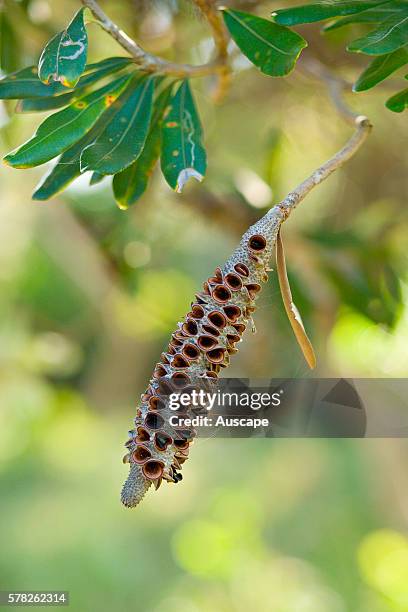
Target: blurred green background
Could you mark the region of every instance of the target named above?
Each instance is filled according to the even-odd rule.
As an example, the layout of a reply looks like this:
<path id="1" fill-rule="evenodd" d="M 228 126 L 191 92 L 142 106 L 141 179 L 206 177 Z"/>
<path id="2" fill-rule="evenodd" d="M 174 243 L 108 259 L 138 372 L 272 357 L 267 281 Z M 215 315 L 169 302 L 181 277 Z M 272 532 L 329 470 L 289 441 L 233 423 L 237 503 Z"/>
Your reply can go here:
<path id="1" fill-rule="evenodd" d="M 72 610 L 181 612 L 262 610 L 278 612 L 375 612 L 408 610 L 408 537 L 407 441 L 403 440 L 197 440 L 179 486 L 164 486 L 133 512 L 120 507 L 119 491 L 127 470 L 121 463 L 122 449 L 140 395 L 169 336 L 204 279 L 229 255 L 244 229 L 346 141 L 351 131 L 334 112 L 323 85 L 297 70 L 285 80 L 263 77 L 236 57 L 237 74 L 225 103 L 216 109 L 211 98 L 212 80 L 193 82 L 204 125 L 209 159 L 208 175 L 202 186 L 190 185 L 182 197 L 171 193 L 158 173 L 144 198 L 126 213 L 116 208 L 107 182 L 89 188 L 86 175 L 54 201 L 40 205 L 29 198 L 45 169 L 22 171 L 0 168 L 0 589 L 70 589 Z M 382 105 L 389 92 L 378 90 L 348 97 L 351 104 L 373 120 L 375 131 L 357 157 L 309 197 L 283 228 L 292 290 L 318 354 L 317 377 L 406 377 L 408 359 L 407 256 L 408 214 L 406 202 L 408 168 L 406 116 L 389 113 Z M 207 28 L 189 3 L 124 1 L 102 3 L 112 16 L 151 51 L 180 61 L 203 62 L 212 50 Z M 272 274 L 256 312 L 257 335 L 248 335 L 230 369 L 230 376 L 272 377 L 309 375 L 284 314 L 276 278 Z M 13 70 L 36 62 L 43 44 L 66 23 L 79 4 L 76 0 L 2 2 L 2 70 Z M 317 54 L 351 80 L 360 72 L 365 60 L 343 54 L 345 31 L 322 38 L 316 27 L 303 30 L 311 45 L 307 55 Z M 29 137 L 39 123 L 39 115 L 13 115 L 13 102 L 0 105 L 2 154 Z M 90 25 L 91 61 L 122 52 L 96 25 Z M 235 8 L 256 8 L 263 17 L 286 3 L 234 2 Z"/>

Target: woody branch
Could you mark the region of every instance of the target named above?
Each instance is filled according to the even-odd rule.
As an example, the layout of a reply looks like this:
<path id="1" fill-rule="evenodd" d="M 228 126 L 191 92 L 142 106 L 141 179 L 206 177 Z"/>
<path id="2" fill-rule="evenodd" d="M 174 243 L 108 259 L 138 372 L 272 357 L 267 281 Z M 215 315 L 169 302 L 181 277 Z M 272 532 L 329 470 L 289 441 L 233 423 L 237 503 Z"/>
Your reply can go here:
<path id="1" fill-rule="evenodd" d="M 206 19 L 211 29 L 217 53 L 216 58 L 212 61 L 199 65 L 182 64 L 171 62 L 150 53 L 145 50 L 113 22 L 96 0 L 81 0 L 82 4 L 89 9 L 102 27 L 109 34 L 132 56 L 136 64 L 147 72 L 164 74 L 176 77 L 199 77 L 211 75 L 216 75 L 219 79 L 219 89 L 223 91 L 228 83 L 230 71 L 228 63 L 228 53 L 227 49 L 228 37 L 225 27 L 213 0 L 193 0 Z"/>

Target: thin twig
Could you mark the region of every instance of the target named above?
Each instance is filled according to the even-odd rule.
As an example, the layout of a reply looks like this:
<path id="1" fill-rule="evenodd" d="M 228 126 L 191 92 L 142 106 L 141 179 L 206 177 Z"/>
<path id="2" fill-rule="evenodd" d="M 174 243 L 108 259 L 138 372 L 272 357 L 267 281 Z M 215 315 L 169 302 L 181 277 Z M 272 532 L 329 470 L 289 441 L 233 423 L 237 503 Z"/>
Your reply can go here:
<path id="1" fill-rule="evenodd" d="M 293 302 L 286 270 L 285 258 L 281 235 L 281 226 L 300 202 L 309 194 L 312 189 L 321 183 L 342 166 L 357 152 L 365 141 L 372 128 L 370 121 L 365 116 L 359 116 L 354 121 L 355 131 L 343 148 L 338 151 L 335 155 L 317 169 L 297 187 L 287 195 L 285 199 L 275 206 L 258 222 L 261 227 L 271 226 L 275 239 L 277 262 L 277 267 L 279 282 L 285 309 L 296 338 L 301 348 L 309 367 L 314 368 L 316 363 L 313 348 L 303 325 L 300 315 Z"/>
<path id="2" fill-rule="evenodd" d="M 310 192 L 315 187 L 321 183 L 326 179 L 334 172 L 343 166 L 360 148 L 365 141 L 371 130 L 372 126 L 368 118 L 364 116 L 357 116 L 354 121 L 355 129 L 354 133 L 344 147 L 331 158 L 316 170 L 297 187 L 286 196 L 287 197 L 270 210 L 266 215 L 272 215 L 279 211 L 284 213 L 284 217 L 282 221 L 286 220 L 290 214 L 296 207 Z"/>
<path id="3" fill-rule="evenodd" d="M 90 9 L 92 13 L 106 32 L 110 34 L 132 57 L 142 70 L 179 77 L 199 77 L 211 75 L 225 74 L 225 65 L 226 61 L 220 51 L 224 49 L 224 43 L 221 44 L 221 36 L 217 29 L 217 36 L 216 43 L 218 50 L 218 56 L 214 61 L 201 65 L 179 64 L 168 61 L 147 52 L 135 41 L 131 38 L 112 21 L 99 5 L 96 0 L 81 0 L 82 4 L 86 7 Z M 215 36 L 215 20 L 212 15 L 210 24 Z"/>

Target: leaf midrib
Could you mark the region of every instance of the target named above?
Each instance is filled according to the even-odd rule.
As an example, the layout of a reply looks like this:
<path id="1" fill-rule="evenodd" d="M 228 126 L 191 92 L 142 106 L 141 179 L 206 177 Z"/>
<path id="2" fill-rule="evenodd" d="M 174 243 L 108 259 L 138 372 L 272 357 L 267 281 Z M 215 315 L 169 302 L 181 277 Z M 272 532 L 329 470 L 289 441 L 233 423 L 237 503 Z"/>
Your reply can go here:
<path id="1" fill-rule="evenodd" d="M 392 33 L 394 29 L 395 29 L 401 26 L 404 22 L 408 20 L 408 14 L 405 18 L 395 24 L 386 32 L 384 34 L 381 38 L 374 40 L 371 44 L 369 41 L 368 46 L 366 43 L 365 47 L 369 46 L 370 44 L 372 45 L 376 45 L 380 43 Z M 373 31 L 372 35 L 374 36 L 375 34 Z M 369 40 L 369 35 L 367 38 L 368 42 Z"/>
<path id="2" fill-rule="evenodd" d="M 33 142 L 32 145 L 24 149 L 24 153 L 28 153 L 32 148 L 37 146 L 44 142 L 47 139 L 57 134 L 60 130 L 64 129 L 74 122 L 78 120 L 81 116 L 95 106 L 101 99 L 105 97 L 106 93 L 105 91 L 101 96 L 96 99 L 91 105 L 83 109 L 79 114 L 74 117 L 69 121 L 60 126 L 53 131 L 47 134 L 42 138 Z M 18 152 L 17 150 L 16 156 Z"/>
<path id="3" fill-rule="evenodd" d="M 131 128 L 136 117 L 144 100 L 146 93 L 147 88 L 150 84 L 153 77 L 148 77 L 145 84 L 137 105 L 127 126 L 121 137 L 111 150 L 106 153 L 98 162 L 96 168 L 105 160 L 107 156 L 111 155 L 121 144 Z"/>
<path id="4" fill-rule="evenodd" d="M 268 46 L 274 49 L 279 53 L 284 54 L 282 55 L 292 56 L 294 52 L 287 52 L 276 46 L 271 43 L 256 32 L 236 15 L 236 14 L 230 11 L 227 11 L 227 14 L 237 21 L 243 28 L 247 30 L 253 35 Z M 279 27 L 285 27 L 278 24 L 273 24 L 273 22 L 270 22 L 271 25 L 275 25 Z"/>

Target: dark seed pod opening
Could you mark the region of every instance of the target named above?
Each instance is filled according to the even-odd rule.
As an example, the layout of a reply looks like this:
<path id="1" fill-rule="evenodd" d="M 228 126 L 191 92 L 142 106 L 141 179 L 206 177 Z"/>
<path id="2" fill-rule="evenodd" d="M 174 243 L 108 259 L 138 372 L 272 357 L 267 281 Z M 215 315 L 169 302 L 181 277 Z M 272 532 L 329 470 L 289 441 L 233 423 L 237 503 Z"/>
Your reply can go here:
<path id="1" fill-rule="evenodd" d="M 150 434 L 144 427 L 140 426 L 137 429 L 136 443 L 141 443 L 146 442 L 150 440 Z"/>
<path id="2" fill-rule="evenodd" d="M 136 463 L 141 464 L 142 464 L 151 458 L 151 453 L 149 449 L 143 445 L 139 445 L 135 450 L 133 453 L 133 459 Z"/>
<path id="3" fill-rule="evenodd" d="M 177 368 L 188 368 L 189 364 L 187 360 L 183 355 L 179 354 L 175 355 L 171 363 L 172 367 Z"/>
<path id="4" fill-rule="evenodd" d="M 217 311 L 213 311 L 208 314 L 208 319 L 212 325 L 219 329 L 223 329 L 226 325 L 227 321 L 226 322 L 226 318 L 221 312 Z"/>
<path id="5" fill-rule="evenodd" d="M 202 326 L 202 330 L 211 335 L 218 336 L 220 335 L 220 330 L 213 326 L 214 325 L 203 324 Z"/>
<path id="6" fill-rule="evenodd" d="M 156 433 L 154 439 L 155 447 L 160 451 L 165 451 L 169 445 L 173 442 L 172 438 L 166 432 L 162 431 Z"/>
<path id="7" fill-rule="evenodd" d="M 217 345 L 217 339 L 212 336 L 207 335 L 203 335 L 198 337 L 198 345 L 202 350 L 207 351 L 211 349 Z"/>
<path id="8" fill-rule="evenodd" d="M 222 272 L 220 268 L 218 267 L 217 267 L 214 273 L 214 275 L 209 278 L 208 281 L 211 284 L 221 284 L 222 282 Z"/>
<path id="9" fill-rule="evenodd" d="M 213 290 L 212 292 L 212 296 L 216 301 L 220 303 L 224 303 L 228 302 L 231 298 L 231 293 L 229 289 L 223 285 L 216 285 Z"/>
<path id="10" fill-rule="evenodd" d="M 153 376 L 156 378 L 161 378 L 165 376 L 166 376 L 167 372 L 163 365 L 159 364 L 157 364 L 154 371 Z"/>
<path id="11" fill-rule="evenodd" d="M 176 352 L 176 350 L 174 346 L 173 347 L 171 343 L 170 343 L 168 347 L 168 352 L 170 355 L 174 355 Z"/>
<path id="12" fill-rule="evenodd" d="M 149 408 L 153 410 L 162 410 L 165 406 L 164 402 L 157 396 L 152 396 L 149 400 L 148 405 L 149 403 Z"/>
<path id="13" fill-rule="evenodd" d="M 209 295 L 211 294 L 210 291 L 210 287 L 208 282 L 204 282 L 203 285 L 203 289 L 205 294 Z"/>
<path id="14" fill-rule="evenodd" d="M 168 365 L 170 363 L 168 358 L 166 354 L 167 353 L 162 353 L 161 356 L 161 362 L 166 365 Z"/>
<path id="15" fill-rule="evenodd" d="M 191 337 L 196 335 L 198 331 L 198 327 L 196 322 L 192 319 L 188 319 L 183 325 L 182 327 L 183 331 L 187 336 Z"/>
<path id="16" fill-rule="evenodd" d="M 171 383 L 172 381 L 174 387 L 179 389 L 184 387 L 191 382 L 189 378 L 185 373 L 181 372 L 175 372 L 171 377 Z"/>
<path id="17" fill-rule="evenodd" d="M 192 303 L 194 304 L 192 304 L 191 316 L 196 319 L 200 319 L 204 317 L 205 312 L 201 305 Z"/>
<path id="18" fill-rule="evenodd" d="M 159 414 L 156 412 L 148 412 L 145 417 L 144 422 L 144 423 L 148 429 L 152 429 L 154 430 L 159 429 L 163 427 L 165 422 L 163 417 Z"/>
<path id="19" fill-rule="evenodd" d="M 234 266 L 235 271 L 241 276 L 246 278 L 249 277 L 249 271 L 248 267 L 244 264 L 243 263 L 239 263 Z"/>
<path id="20" fill-rule="evenodd" d="M 164 464 L 160 461 L 154 460 L 149 460 L 143 465 L 142 470 L 145 477 L 150 480 L 155 480 L 161 477 L 163 473 L 164 468 Z"/>
<path id="21" fill-rule="evenodd" d="M 175 439 L 174 441 L 174 445 L 177 449 L 181 450 L 185 450 L 189 448 L 189 443 L 187 440 L 183 439 Z"/>
<path id="22" fill-rule="evenodd" d="M 184 356 L 190 360 L 195 360 L 199 358 L 200 352 L 197 346 L 193 344 L 189 343 L 183 347 L 182 352 Z"/>
<path id="23" fill-rule="evenodd" d="M 175 440 L 183 440 L 184 442 L 188 442 L 188 443 L 192 441 L 196 434 L 194 430 L 189 429 L 175 428 L 177 432 L 177 437 L 176 435 Z"/>
<path id="24" fill-rule="evenodd" d="M 224 311 L 227 317 L 230 321 L 234 323 L 241 315 L 241 310 L 238 306 L 232 305 L 224 307 Z"/>
<path id="25" fill-rule="evenodd" d="M 249 284 L 245 285 L 245 286 L 248 291 L 249 295 L 251 299 L 255 299 L 255 298 L 257 294 L 261 289 L 261 287 L 260 285 L 256 283 L 251 283 L 253 284 Z"/>
<path id="26" fill-rule="evenodd" d="M 218 379 L 218 374 L 217 376 L 216 372 L 207 370 L 205 373 L 205 377 L 212 378 Z"/>
<path id="27" fill-rule="evenodd" d="M 232 273 L 230 273 L 225 276 L 225 282 L 226 284 L 231 290 L 236 291 L 242 288 L 242 281 L 240 277 L 236 274 Z"/>
<path id="28" fill-rule="evenodd" d="M 229 343 L 233 345 L 241 340 L 241 337 L 237 334 L 227 334 L 227 339 Z"/>
<path id="29" fill-rule="evenodd" d="M 238 324 L 236 323 L 232 326 L 237 330 L 238 334 L 242 335 L 246 328 L 247 327 L 243 324 Z"/>
<path id="30" fill-rule="evenodd" d="M 258 234 L 259 235 L 254 235 L 250 237 L 249 242 L 249 247 L 251 250 L 259 252 L 264 250 L 266 247 L 266 240 L 263 236 Z"/>
<path id="31" fill-rule="evenodd" d="M 206 355 L 207 359 L 213 363 L 220 363 L 224 360 L 224 356 L 225 350 L 223 347 L 217 347 L 208 351 Z"/>

